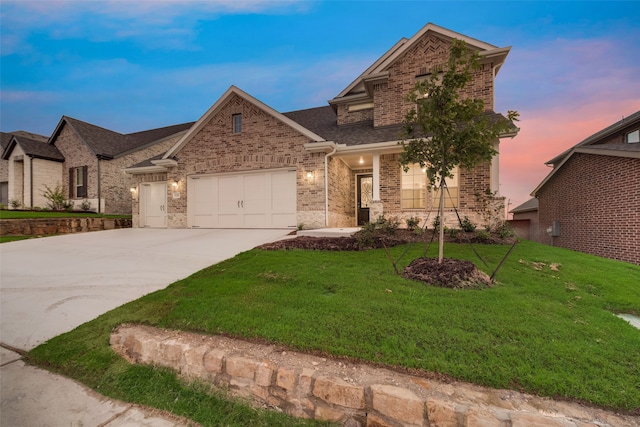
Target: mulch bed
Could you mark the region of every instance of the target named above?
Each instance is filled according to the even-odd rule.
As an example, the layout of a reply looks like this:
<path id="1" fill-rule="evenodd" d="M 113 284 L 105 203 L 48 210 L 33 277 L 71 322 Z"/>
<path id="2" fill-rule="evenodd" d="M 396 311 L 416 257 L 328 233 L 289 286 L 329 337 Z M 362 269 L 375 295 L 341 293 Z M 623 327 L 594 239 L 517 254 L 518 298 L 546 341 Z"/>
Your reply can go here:
<path id="1" fill-rule="evenodd" d="M 404 270 L 404 277 L 441 287 L 456 289 L 475 288 L 488 287 L 492 284 L 489 276 L 485 273 L 479 270 L 471 261 L 454 259 L 444 258 L 442 264 L 438 264 L 438 258 L 417 258 L 410 263 Z"/>

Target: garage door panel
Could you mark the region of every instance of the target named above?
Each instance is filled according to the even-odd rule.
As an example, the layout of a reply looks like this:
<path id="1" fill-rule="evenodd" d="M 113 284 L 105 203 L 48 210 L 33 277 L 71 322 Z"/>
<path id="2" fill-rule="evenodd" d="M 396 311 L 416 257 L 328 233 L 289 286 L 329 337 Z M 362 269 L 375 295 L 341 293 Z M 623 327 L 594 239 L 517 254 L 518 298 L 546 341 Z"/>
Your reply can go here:
<path id="1" fill-rule="evenodd" d="M 217 178 L 213 177 L 205 177 L 190 180 L 193 187 L 192 198 L 192 202 L 193 226 L 203 228 L 213 228 L 218 226 L 218 212 L 216 200 L 217 198 Z"/>
<path id="2" fill-rule="evenodd" d="M 281 171 L 265 171 L 254 173 L 201 177 L 190 180 L 190 185 L 188 189 L 188 205 L 190 226 L 208 228 L 280 228 L 295 227 L 296 221 L 296 171 Z"/>

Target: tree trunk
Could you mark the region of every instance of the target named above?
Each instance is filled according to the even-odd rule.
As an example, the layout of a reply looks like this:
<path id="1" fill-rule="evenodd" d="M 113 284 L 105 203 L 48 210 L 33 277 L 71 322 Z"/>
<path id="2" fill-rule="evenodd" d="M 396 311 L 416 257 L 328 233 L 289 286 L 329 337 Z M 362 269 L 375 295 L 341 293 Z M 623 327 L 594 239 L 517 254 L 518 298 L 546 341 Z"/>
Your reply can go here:
<path id="1" fill-rule="evenodd" d="M 444 235 L 444 219 L 443 215 L 444 211 L 444 197 L 445 179 L 443 176 L 440 183 L 440 195 L 439 214 L 438 212 L 439 218 L 439 245 L 438 264 L 443 264 L 443 257 Z"/>

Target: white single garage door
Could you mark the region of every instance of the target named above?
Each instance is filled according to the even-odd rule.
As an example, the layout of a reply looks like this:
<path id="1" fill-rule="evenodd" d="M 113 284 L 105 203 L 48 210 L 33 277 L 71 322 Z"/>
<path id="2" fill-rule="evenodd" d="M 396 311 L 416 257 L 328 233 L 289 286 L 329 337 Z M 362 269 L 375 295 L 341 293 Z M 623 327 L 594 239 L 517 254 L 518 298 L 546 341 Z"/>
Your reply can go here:
<path id="1" fill-rule="evenodd" d="M 266 170 L 257 172 L 189 177 L 187 190 L 189 226 L 195 228 L 287 228 L 296 226 L 296 170 Z"/>

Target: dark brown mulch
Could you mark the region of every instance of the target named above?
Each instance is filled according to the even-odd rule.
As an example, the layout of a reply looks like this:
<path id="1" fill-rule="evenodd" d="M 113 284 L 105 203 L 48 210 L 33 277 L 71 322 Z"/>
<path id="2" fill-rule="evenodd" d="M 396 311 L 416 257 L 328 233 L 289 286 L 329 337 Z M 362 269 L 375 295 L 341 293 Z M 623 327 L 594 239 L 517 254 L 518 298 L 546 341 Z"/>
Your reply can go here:
<path id="1" fill-rule="evenodd" d="M 319 237 L 302 236 L 291 239 L 285 239 L 261 245 L 257 248 L 268 250 L 282 250 L 295 249 L 316 250 L 339 251 L 356 251 L 360 250 L 357 240 L 352 237 Z"/>
<path id="2" fill-rule="evenodd" d="M 437 258 L 417 258 L 410 263 L 404 270 L 404 277 L 415 280 L 421 281 L 436 286 L 457 289 L 486 287 L 491 286 L 491 280 L 487 274 L 479 270 L 471 261 L 454 259 L 444 258 L 442 264 L 438 264 Z"/>
<path id="3" fill-rule="evenodd" d="M 396 246 L 407 243 L 428 243 L 433 237 L 433 243 L 437 244 L 438 236 L 433 234 L 433 230 L 427 230 L 424 234 L 405 229 L 398 229 L 392 234 L 380 231 L 367 235 L 363 230 L 350 237 L 316 237 L 302 236 L 291 239 L 287 239 L 269 243 L 259 246 L 260 249 L 271 250 L 303 249 L 308 250 L 347 251 L 354 251 Z M 494 234 L 484 238 L 480 238 L 474 233 L 466 233 L 460 232 L 455 236 L 445 235 L 445 242 L 463 243 L 498 244 L 512 243 L 514 239 L 501 239 Z"/>

